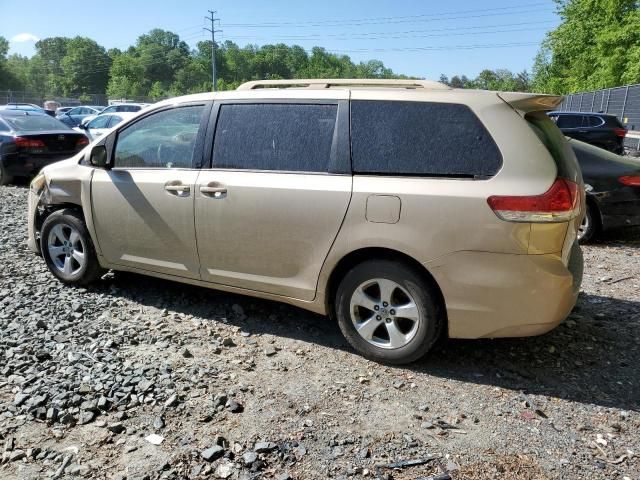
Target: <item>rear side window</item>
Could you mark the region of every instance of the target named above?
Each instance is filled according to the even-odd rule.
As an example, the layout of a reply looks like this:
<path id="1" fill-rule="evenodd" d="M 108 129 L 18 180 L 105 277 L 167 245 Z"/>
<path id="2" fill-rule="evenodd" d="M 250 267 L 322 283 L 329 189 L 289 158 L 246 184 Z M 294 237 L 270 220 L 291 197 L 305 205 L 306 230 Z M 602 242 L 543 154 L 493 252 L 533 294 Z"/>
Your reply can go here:
<path id="1" fill-rule="evenodd" d="M 565 178 L 571 180 L 576 179 L 576 170 L 579 168 L 572 149 L 569 144 L 565 139 L 562 133 L 549 117 L 543 112 L 533 112 L 526 115 L 526 119 L 529 125 L 552 156 L 557 167 L 559 177 Z"/>
<path id="2" fill-rule="evenodd" d="M 604 122 L 602 118 L 597 116 L 587 116 L 586 118 L 585 116 L 586 123 L 585 121 L 585 126 L 594 127 L 598 127 L 604 124 Z"/>
<path id="3" fill-rule="evenodd" d="M 213 168 L 284 171 L 327 172 L 330 165 L 338 105 L 316 104 L 223 104 L 220 108 L 214 141 Z"/>
<path id="4" fill-rule="evenodd" d="M 427 102 L 366 101 L 352 101 L 351 106 L 352 146 L 352 163 L 354 173 L 431 176 L 472 177 L 479 176 L 483 177 L 495 175 L 502 165 L 502 157 L 493 139 L 473 112 L 466 105 Z"/>

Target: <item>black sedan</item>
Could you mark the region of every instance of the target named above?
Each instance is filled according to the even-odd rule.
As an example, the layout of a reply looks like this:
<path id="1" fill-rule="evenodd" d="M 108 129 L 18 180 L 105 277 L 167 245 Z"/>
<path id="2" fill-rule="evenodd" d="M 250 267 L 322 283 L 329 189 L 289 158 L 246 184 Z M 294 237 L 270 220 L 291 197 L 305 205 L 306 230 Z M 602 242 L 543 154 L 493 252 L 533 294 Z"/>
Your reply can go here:
<path id="1" fill-rule="evenodd" d="M 83 148 L 90 142 L 84 134 L 76 132 L 59 121 L 43 113 L 14 110 L 0 110 L 0 185 L 4 185 L 12 182 L 14 176 L 31 176 L 48 164 L 70 157 Z"/>
<path id="2" fill-rule="evenodd" d="M 608 229 L 627 226 L 640 226 L 640 160 L 620 156 L 605 150 L 577 140 L 569 139 L 581 168 L 586 190 L 587 206 L 587 212 L 579 233 L 579 239 L 581 243 L 585 243 L 594 238 L 599 233 Z"/>

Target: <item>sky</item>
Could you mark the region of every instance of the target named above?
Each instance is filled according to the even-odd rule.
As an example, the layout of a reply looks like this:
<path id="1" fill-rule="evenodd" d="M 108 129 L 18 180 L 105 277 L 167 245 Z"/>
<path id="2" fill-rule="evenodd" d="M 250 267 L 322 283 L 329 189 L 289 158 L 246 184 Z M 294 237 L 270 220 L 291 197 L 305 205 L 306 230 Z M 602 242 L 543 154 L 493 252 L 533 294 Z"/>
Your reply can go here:
<path id="1" fill-rule="evenodd" d="M 0 5 L 4 3 L 1 35 L 10 40 L 10 52 L 30 56 L 35 52 L 34 44 L 37 39 L 55 36 L 88 36 L 107 49 L 115 47 L 124 49 L 135 42 L 138 36 L 156 27 L 175 32 L 193 48 L 198 41 L 210 38 L 210 33 L 205 31 L 207 10 L 217 10 L 217 41 L 231 40 L 240 45 L 276 43 L 296 44 L 308 49 L 320 45 L 333 52 L 349 55 L 355 62 L 378 59 L 397 73 L 437 80 L 440 74 L 474 77 L 483 69 L 505 68 L 515 72 L 530 70 L 544 34 L 559 24 L 553 0 L 459 0 L 455 2 L 424 0 L 324 0 L 320 2 L 293 0 L 220 0 L 214 1 L 182 0 L 174 1 L 110 0 L 97 9 L 80 3 L 61 8 L 60 3 L 49 0 L 0 0 Z"/>

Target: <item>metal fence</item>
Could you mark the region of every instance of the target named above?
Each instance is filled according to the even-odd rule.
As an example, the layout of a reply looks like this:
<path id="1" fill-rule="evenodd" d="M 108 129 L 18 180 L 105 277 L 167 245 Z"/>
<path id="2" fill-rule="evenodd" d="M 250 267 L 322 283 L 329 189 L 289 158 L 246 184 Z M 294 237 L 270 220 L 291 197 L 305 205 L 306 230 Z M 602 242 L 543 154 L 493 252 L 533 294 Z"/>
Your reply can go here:
<path id="1" fill-rule="evenodd" d="M 560 109 L 567 111 L 606 113 L 616 115 L 630 132 L 625 139 L 625 143 L 629 148 L 640 149 L 640 84 L 624 86 L 566 95 Z"/>
<path id="2" fill-rule="evenodd" d="M 51 100 L 59 102 L 63 106 L 92 105 L 109 105 L 109 97 L 105 94 L 91 94 L 83 95 L 82 101 L 79 97 L 68 97 L 57 95 L 45 95 L 39 92 L 0 90 L 0 105 L 8 103 L 31 103 L 40 106 L 44 106 L 44 102 Z M 155 101 L 148 97 L 138 97 L 125 100 L 133 102 L 151 103 Z M 119 101 L 126 99 L 116 99 Z"/>

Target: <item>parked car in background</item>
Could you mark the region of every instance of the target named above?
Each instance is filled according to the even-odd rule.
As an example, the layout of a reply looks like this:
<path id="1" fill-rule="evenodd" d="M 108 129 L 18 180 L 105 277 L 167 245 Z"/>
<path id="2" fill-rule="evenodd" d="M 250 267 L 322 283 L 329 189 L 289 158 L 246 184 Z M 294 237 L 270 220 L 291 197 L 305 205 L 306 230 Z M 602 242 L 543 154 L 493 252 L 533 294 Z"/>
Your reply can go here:
<path id="1" fill-rule="evenodd" d="M 587 206 L 586 214 L 580 228 L 578 237 L 581 243 L 585 243 L 597 237 L 602 231 L 613 228 L 640 225 L 640 160 L 624 157 L 586 143 L 570 138 L 570 143 L 575 153 L 582 172 L 585 185 Z"/>
<path id="2" fill-rule="evenodd" d="M 569 112 L 557 111 L 559 112 L 550 112 L 549 116 L 553 119 L 560 130 L 567 136 L 590 144 L 612 152 L 618 154 L 624 153 L 624 141 L 627 131 L 623 125 L 615 115 L 599 113 Z"/>
<path id="3" fill-rule="evenodd" d="M 105 114 L 123 112 L 137 112 L 149 105 L 151 105 L 147 103 L 123 103 L 109 106 L 105 108 L 97 114 L 86 117 L 83 121 L 84 124 L 86 124 L 92 120 L 98 115 Z"/>
<path id="4" fill-rule="evenodd" d="M 0 105 L 0 110 L 14 110 L 25 111 L 38 112 L 45 113 L 45 110 L 37 105 L 28 103 L 9 103 L 5 105 Z"/>
<path id="5" fill-rule="evenodd" d="M 61 107 L 56 109 L 55 113 L 56 117 L 71 110 L 71 109 L 75 107 L 69 106 L 65 107 Z"/>
<path id="6" fill-rule="evenodd" d="M 575 155 L 563 135 L 544 112 L 561 103 L 561 96 L 452 89 L 442 83 L 414 80 L 299 80 L 250 82 L 233 92 L 197 94 L 160 102 L 122 123 L 73 159 L 45 168 L 31 183 L 28 214 L 29 248 L 40 253 L 53 275 L 66 284 L 85 285 L 100 278 L 105 269 L 125 270 L 285 302 L 337 318 L 342 332 L 354 348 L 369 358 L 386 363 L 407 363 L 422 357 L 444 332 L 455 338 L 528 336 L 545 333 L 563 321 L 575 304 L 582 279 L 582 257 L 576 239 L 584 208 L 584 187 Z"/>
<path id="7" fill-rule="evenodd" d="M 70 127 L 74 127 L 78 126 L 83 119 L 90 115 L 94 115 L 101 112 L 104 108 L 100 106 L 79 106 L 73 108 L 66 112 L 55 117 L 61 121 L 65 124 Z"/>
<path id="8" fill-rule="evenodd" d="M 92 141 L 101 136 L 110 129 L 117 125 L 125 119 L 129 119 L 137 115 L 137 112 L 122 112 L 115 114 L 115 113 L 99 115 L 94 118 L 86 124 L 82 123 L 73 129 L 79 132 L 85 133 L 91 141 Z"/>
<path id="9" fill-rule="evenodd" d="M 74 131 L 59 121 L 44 113 L 13 110 L 0 110 L 0 185 L 4 185 L 12 182 L 15 176 L 30 176 L 36 173 L 45 166 L 57 161 L 70 157 L 86 146 L 89 142 L 85 135 Z"/>

